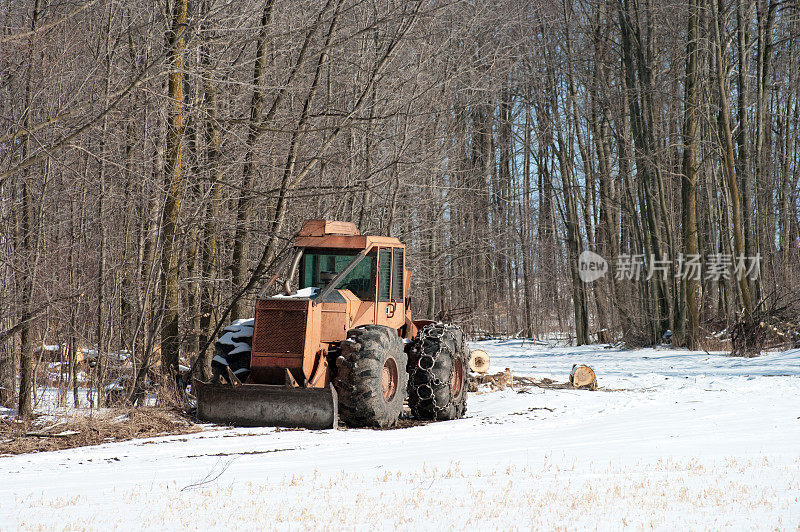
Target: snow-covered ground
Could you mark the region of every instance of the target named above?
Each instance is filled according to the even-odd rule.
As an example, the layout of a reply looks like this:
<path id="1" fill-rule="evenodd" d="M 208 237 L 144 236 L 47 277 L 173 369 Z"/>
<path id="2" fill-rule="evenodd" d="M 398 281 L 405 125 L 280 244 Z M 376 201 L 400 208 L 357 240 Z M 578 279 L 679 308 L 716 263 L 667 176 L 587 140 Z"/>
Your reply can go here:
<path id="1" fill-rule="evenodd" d="M 553 347 L 510 340 L 476 343 L 492 356 L 492 372 L 510 367 L 516 374 L 565 381 L 574 362 L 593 366 L 603 389 L 597 392 L 533 388 L 470 395 L 468 418 L 397 430 L 300 431 L 268 429 L 231 429 L 211 426 L 197 434 L 125 442 L 56 452 L 0 458 L 0 529 L 202 529 L 207 528 L 246 529 L 519 529 L 800 529 L 800 351 L 774 353 L 751 359 L 664 349 L 622 351 L 600 347 Z"/>

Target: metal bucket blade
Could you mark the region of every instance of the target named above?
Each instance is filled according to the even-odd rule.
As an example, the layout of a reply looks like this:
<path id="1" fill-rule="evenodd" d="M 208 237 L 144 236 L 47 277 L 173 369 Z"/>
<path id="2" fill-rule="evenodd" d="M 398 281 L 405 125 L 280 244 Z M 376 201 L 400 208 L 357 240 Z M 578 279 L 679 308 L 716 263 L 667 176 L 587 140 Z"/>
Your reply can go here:
<path id="1" fill-rule="evenodd" d="M 213 422 L 243 426 L 274 426 L 296 428 L 323 429 L 337 428 L 338 423 L 338 400 L 336 392 L 332 385 L 327 388 L 292 388 L 274 385 L 247 384 L 239 386 L 231 386 L 205 383 L 195 380 L 193 390 L 197 398 L 197 414 L 200 419 Z"/>

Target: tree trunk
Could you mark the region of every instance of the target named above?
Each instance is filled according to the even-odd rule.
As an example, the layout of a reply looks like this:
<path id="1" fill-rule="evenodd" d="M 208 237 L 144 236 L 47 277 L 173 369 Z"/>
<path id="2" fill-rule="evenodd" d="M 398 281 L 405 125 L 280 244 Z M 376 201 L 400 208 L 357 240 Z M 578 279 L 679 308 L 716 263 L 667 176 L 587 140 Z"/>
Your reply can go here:
<path id="1" fill-rule="evenodd" d="M 177 245 L 178 226 L 181 202 L 184 186 L 184 176 L 182 170 L 184 123 L 184 111 L 183 90 L 184 86 L 183 65 L 185 46 L 185 32 L 187 25 L 187 0 L 176 0 L 173 13 L 173 19 L 168 41 L 168 60 L 170 69 L 168 86 L 169 106 L 166 141 L 167 157 L 164 170 L 167 192 L 164 209 L 162 235 L 162 284 L 163 322 L 161 332 L 162 371 L 176 373 L 178 368 L 180 347 L 179 328 L 180 303 L 179 280 L 180 271 L 179 264 L 180 249 Z"/>
<path id="2" fill-rule="evenodd" d="M 107 144 L 109 125 L 109 116 L 107 113 L 103 119 L 102 128 L 99 143 L 99 155 L 97 159 L 99 188 L 98 193 L 98 223 L 99 241 L 97 287 L 98 292 L 96 337 L 97 341 L 97 352 L 96 377 L 98 406 L 104 405 L 104 384 L 106 360 L 106 340 L 105 336 L 106 324 L 105 308 L 106 304 L 106 288 L 105 284 L 106 270 L 106 252 L 107 244 L 105 212 L 104 206 L 106 201 L 106 174 Z M 108 12 L 103 45 L 105 52 L 106 71 L 105 90 L 105 95 L 107 99 L 111 88 L 111 79 L 112 63 L 110 46 L 111 32 L 111 7 L 110 3 L 106 8 Z"/>
<path id="3" fill-rule="evenodd" d="M 683 127 L 683 154 L 681 187 L 682 209 L 683 247 L 685 259 L 699 255 L 698 243 L 696 206 L 697 198 L 696 133 L 698 52 L 698 0 L 690 0 L 686 52 L 685 105 Z M 682 279 L 686 306 L 687 326 L 685 332 L 685 345 L 691 349 L 698 349 L 699 335 L 700 282 L 692 275 L 687 275 Z"/>
<path id="4" fill-rule="evenodd" d="M 728 189 L 730 207 L 732 211 L 732 227 L 734 239 L 734 251 L 736 255 L 741 257 L 745 255 L 745 250 L 739 190 L 735 172 L 734 153 L 734 143 L 732 135 L 730 120 L 729 94 L 724 57 L 724 45 L 722 37 L 724 22 L 717 0 L 708 0 L 711 5 L 716 73 L 715 85 L 720 106 L 718 118 L 723 165 L 723 170 Z M 736 283 L 743 308 L 745 323 L 751 323 L 753 308 L 748 280 L 745 275 L 741 275 Z"/>
<path id="5" fill-rule="evenodd" d="M 32 393 L 34 382 L 33 350 L 34 336 L 33 322 L 34 272 L 37 266 L 38 258 L 34 256 L 36 246 L 33 223 L 33 201 L 29 174 L 27 170 L 21 170 L 21 205 L 19 210 L 20 230 L 19 238 L 21 255 L 24 261 L 21 265 L 20 334 L 20 376 L 18 400 L 18 414 L 27 421 L 31 418 L 33 411 Z M 29 44 L 28 69 L 25 90 L 25 107 L 24 116 L 25 130 L 29 132 L 31 124 L 32 77 L 35 39 L 32 37 Z M 39 0 L 35 0 L 31 21 L 31 32 L 35 32 L 40 13 Z M 22 161 L 27 160 L 29 151 L 30 136 L 26 135 L 22 145 Z"/>
<path id="6" fill-rule="evenodd" d="M 757 45 L 757 71 L 756 75 L 757 89 L 756 112 L 756 165 L 755 184 L 758 191 L 758 208 L 760 225 L 755 229 L 756 243 L 755 249 L 746 249 L 747 256 L 752 257 L 757 253 L 767 252 L 771 255 L 774 249 L 774 235 L 772 185 L 774 178 L 770 176 L 771 124 L 768 107 L 770 76 L 773 44 L 772 40 L 775 11 L 781 2 L 777 0 L 756 0 L 757 10 L 758 36 Z M 749 285 L 755 305 L 761 299 L 761 276 L 749 281 Z M 753 232 L 753 227 L 746 229 Z M 746 206 L 746 212 L 750 209 Z"/>
<path id="7" fill-rule="evenodd" d="M 201 271 L 202 281 L 200 299 L 200 346 L 210 343 L 215 323 L 215 304 L 218 244 L 217 222 L 220 214 L 222 169 L 220 161 L 220 135 L 217 117 L 217 92 L 209 62 L 208 43 L 201 52 L 206 74 L 204 90 L 204 104 L 206 113 L 205 128 L 206 161 L 209 167 L 209 176 L 206 193 L 208 197 L 203 214 L 203 225 L 201 241 Z M 213 352 L 205 349 L 200 365 L 202 379 L 207 380 L 211 378 L 211 360 Z"/>

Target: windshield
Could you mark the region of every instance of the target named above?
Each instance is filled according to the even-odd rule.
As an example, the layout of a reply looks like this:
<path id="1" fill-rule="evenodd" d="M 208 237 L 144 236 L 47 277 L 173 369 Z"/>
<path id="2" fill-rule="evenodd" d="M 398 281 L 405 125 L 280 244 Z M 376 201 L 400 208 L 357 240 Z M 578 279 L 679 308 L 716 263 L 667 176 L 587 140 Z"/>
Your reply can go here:
<path id="1" fill-rule="evenodd" d="M 300 288 L 314 287 L 322 289 L 342 271 L 348 266 L 358 253 L 354 251 L 338 250 L 308 250 L 304 252 L 300 273 Z M 335 289 L 348 289 L 357 297 L 362 300 L 374 300 L 375 289 L 374 278 L 376 256 L 374 252 L 364 257 L 362 261 L 339 282 Z"/>

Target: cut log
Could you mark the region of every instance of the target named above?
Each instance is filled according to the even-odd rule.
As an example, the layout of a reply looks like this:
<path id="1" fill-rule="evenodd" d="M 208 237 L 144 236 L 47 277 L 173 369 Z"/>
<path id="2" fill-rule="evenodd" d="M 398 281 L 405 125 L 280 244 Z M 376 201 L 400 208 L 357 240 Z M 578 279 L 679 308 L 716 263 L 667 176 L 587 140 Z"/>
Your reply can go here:
<path id="1" fill-rule="evenodd" d="M 486 352 L 480 349 L 470 351 L 469 367 L 470 371 L 477 373 L 484 374 L 488 371 L 490 364 L 490 357 Z"/>
<path id="2" fill-rule="evenodd" d="M 597 389 L 597 382 L 595 373 L 590 367 L 582 364 L 574 364 L 569 379 L 570 384 L 575 388 L 595 390 Z"/>

